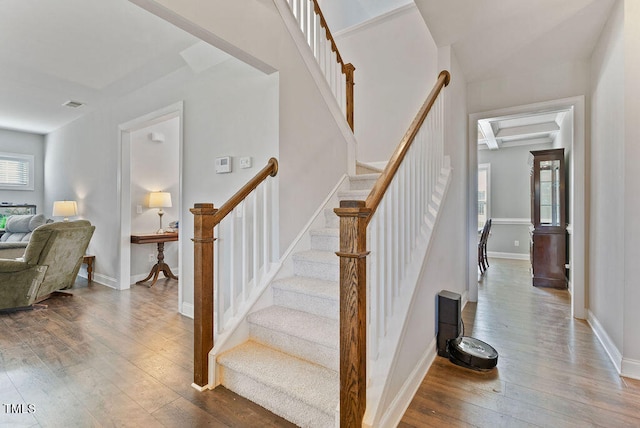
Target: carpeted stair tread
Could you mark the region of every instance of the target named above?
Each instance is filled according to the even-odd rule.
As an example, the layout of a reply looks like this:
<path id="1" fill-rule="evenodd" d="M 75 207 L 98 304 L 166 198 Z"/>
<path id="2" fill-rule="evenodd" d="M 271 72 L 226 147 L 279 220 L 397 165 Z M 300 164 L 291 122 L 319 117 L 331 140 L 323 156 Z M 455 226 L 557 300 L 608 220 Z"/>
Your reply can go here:
<path id="1" fill-rule="evenodd" d="M 276 306 L 269 306 L 269 307 L 253 313 L 248 316 L 249 323 L 255 324 L 263 327 L 272 330 L 338 350 L 339 348 L 339 321 L 332 319 L 284 307 Z"/>
<path id="2" fill-rule="evenodd" d="M 334 414 L 339 400 L 339 376 L 337 372 L 289 355 L 252 341 L 249 341 L 220 355 L 217 360 L 219 364 L 253 379 L 258 382 L 295 398 L 328 414 Z"/>

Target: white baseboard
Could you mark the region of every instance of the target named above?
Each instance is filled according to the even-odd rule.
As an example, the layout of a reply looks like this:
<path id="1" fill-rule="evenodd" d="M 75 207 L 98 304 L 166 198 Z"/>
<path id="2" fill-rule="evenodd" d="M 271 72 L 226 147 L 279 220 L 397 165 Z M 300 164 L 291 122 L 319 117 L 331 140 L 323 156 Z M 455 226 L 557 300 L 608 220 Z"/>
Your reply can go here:
<path id="1" fill-rule="evenodd" d="M 529 253 L 514 253 L 498 252 L 494 252 L 488 251 L 487 254 L 488 257 L 505 259 L 524 260 L 528 260 L 531 258 L 530 257 Z"/>
<path id="2" fill-rule="evenodd" d="M 622 374 L 622 364 L 623 360 L 622 355 L 614 343 L 598 320 L 592 312 L 588 311 L 587 321 L 607 353 L 619 374 Z M 635 368 L 630 367 L 628 368 L 632 371 L 636 370 L 636 373 L 640 379 L 640 362 L 635 362 L 636 364 Z M 629 363 L 633 360 L 627 360 L 629 365 L 634 365 Z M 630 375 L 629 375 L 629 377 L 635 377 Z"/>
<path id="3" fill-rule="evenodd" d="M 622 361 L 622 366 L 621 375 L 626 377 L 640 380 L 640 361 L 636 360 L 629 359 L 623 358 Z"/>
<path id="4" fill-rule="evenodd" d="M 183 301 L 182 306 L 180 313 L 183 315 L 192 319 L 194 318 L 194 305 L 190 303 L 186 303 L 184 302 Z"/>
<path id="5" fill-rule="evenodd" d="M 398 425 L 418 390 L 431 365 L 435 359 L 437 342 L 435 336 L 427 350 L 407 379 L 392 402 L 389 407 L 382 416 L 379 427 L 394 427 Z"/>
<path id="6" fill-rule="evenodd" d="M 119 285 L 117 279 L 98 273 L 94 272 L 92 276 L 92 282 L 93 282 L 115 289 L 119 289 Z M 80 272 L 78 276 L 83 278 L 88 279 L 86 273 L 87 272 Z"/>

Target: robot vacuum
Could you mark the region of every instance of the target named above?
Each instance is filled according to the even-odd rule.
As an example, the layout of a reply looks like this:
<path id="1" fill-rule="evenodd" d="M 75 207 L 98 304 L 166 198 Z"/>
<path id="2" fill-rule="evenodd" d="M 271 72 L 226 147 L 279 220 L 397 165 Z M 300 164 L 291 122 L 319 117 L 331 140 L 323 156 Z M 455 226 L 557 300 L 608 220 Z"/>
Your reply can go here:
<path id="1" fill-rule="evenodd" d="M 472 370 L 485 371 L 495 368 L 498 360 L 498 353 L 492 346 L 476 338 L 463 336 L 463 326 L 461 316 L 461 298 L 459 294 L 444 290 L 438 294 L 438 333 L 437 337 L 438 355 L 449 358 L 452 363 Z"/>

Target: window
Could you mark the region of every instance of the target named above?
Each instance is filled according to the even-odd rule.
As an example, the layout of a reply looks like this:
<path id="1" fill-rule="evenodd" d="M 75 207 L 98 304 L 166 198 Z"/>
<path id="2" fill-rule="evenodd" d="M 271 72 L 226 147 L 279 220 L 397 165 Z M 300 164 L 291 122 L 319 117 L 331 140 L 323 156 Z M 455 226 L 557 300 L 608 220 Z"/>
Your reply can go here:
<path id="1" fill-rule="evenodd" d="M 490 190 L 490 164 L 478 164 L 478 193 L 477 191 L 478 198 L 478 229 L 481 230 L 485 223 L 490 216 L 490 200 L 489 196 Z"/>
<path id="2" fill-rule="evenodd" d="M 9 190 L 34 190 L 34 156 L 30 155 L 6 153 L 0 153 L 0 189 Z"/>

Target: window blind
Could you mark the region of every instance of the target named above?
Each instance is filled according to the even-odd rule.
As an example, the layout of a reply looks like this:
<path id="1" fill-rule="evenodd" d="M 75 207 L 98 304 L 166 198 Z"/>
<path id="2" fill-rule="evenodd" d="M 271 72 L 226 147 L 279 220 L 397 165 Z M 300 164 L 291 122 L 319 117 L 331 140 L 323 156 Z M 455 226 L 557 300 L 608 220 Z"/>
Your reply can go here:
<path id="1" fill-rule="evenodd" d="M 12 154 L 6 153 L 0 153 L 0 188 L 6 189 L 27 190 L 33 190 L 33 155 Z"/>
<path id="2" fill-rule="evenodd" d="M 28 185 L 29 179 L 29 165 L 28 161 L 5 159 L 0 158 L 0 184 L 7 185 L 25 186 Z"/>

